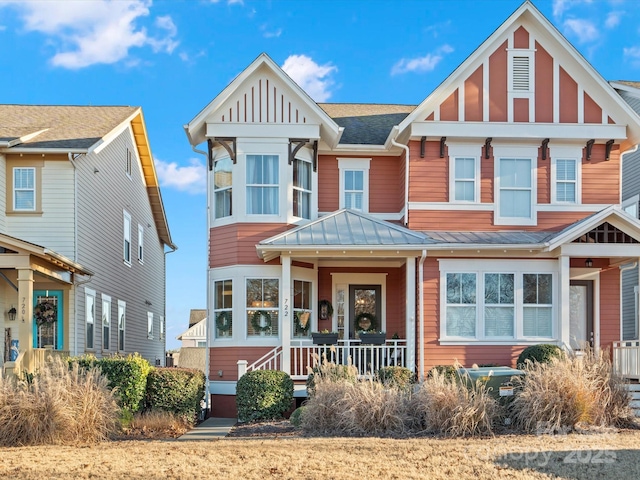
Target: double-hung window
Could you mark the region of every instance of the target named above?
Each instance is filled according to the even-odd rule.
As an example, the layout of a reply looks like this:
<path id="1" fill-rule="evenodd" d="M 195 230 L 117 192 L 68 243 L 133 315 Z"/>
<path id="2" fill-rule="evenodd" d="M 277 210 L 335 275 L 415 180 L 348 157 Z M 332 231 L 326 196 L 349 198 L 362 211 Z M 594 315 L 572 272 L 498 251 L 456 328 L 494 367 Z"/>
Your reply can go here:
<path id="1" fill-rule="evenodd" d="M 216 161 L 214 165 L 214 192 L 215 214 L 215 218 L 222 218 L 232 216 L 232 172 L 233 164 L 230 158 L 226 157 Z"/>
<path id="2" fill-rule="evenodd" d="M 165 336 L 165 321 L 164 316 L 160 316 L 159 323 L 159 338 L 160 340 L 164 340 Z"/>
<path id="3" fill-rule="evenodd" d="M 216 338 L 228 338 L 233 336 L 233 280 L 214 281 L 214 317 L 216 328 Z"/>
<path id="4" fill-rule="evenodd" d="M 495 184 L 495 205 L 494 224 L 499 225 L 535 225 L 537 221 L 537 189 L 535 173 L 538 154 L 538 147 L 524 146 L 507 146 L 495 145 L 493 149 L 494 156 Z"/>
<path id="5" fill-rule="evenodd" d="M 365 212 L 369 212 L 369 171 L 371 159 L 354 159 L 338 158 L 340 177 L 340 208 L 346 208 Z"/>
<path id="6" fill-rule="evenodd" d="M 247 155 L 246 158 L 247 163 L 246 168 L 246 186 L 247 190 L 246 207 L 247 214 L 279 215 L 279 159 L 278 155 Z"/>
<path id="7" fill-rule="evenodd" d="M 448 146 L 449 162 L 449 169 L 450 173 L 449 178 L 449 198 L 450 202 L 480 202 L 480 159 L 481 147 L 478 145 L 464 145 L 452 144 Z"/>
<path id="8" fill-rule="evenodd" d="M 148 339 L 153 339 L 153 320 L 154 316 L 152 312 L 147 312 L 147 333 Z"/>
<path id="9" fill-rule="evenodd" d="M 514 290 L 514 284 L 515 276 L 511 273 L 484 273 L 484 325 L 486 337 L 513 337 L 514 335 L 515 301 Z"/>
<path id="10" fill-rule="evenodd" d="M 142 225 L 138 225 L 138 261 L 141 263 L 145 262 L 144 261 L 144 229 Z"/>
<path id="11" fill-rule="evenodd" d="M 126 302 L 119 300 L 118 303 L 118 351 L 125 351 L 125 332 L 126 316 L 125 318 L 126 312 Z"/>
<path id="12" fill-rule="evenodd" d="M 524 305 L 523 326 L 523 335 L 527 337 L 551 337 L 552 333 L 552 274 L 523 274 L 523 301 Z"/>
<path id="13" fill-rule="evenodd" d="M 131 217 L 129 213 L 124 210 L 123 219 L 123 258 L 126 263 L 130 265 L 131 263 Z"/>
<path id="14" fill-rule="evenodd" d="M 13 188 L 14 192 L 13 199 L 13 209 L 17 211 L 36 211 L 36 177 L 36 169 L 32 167 L 15 167 L 13 170 Z"/>
<path id="15" fill-rule="evenodd" d="M 476 291 L 477 275 L 474 273 L 448 273 L 446 276 L 446 336 L 473 338 L 476 336 L 477 310 L 477 296 Z"/>
<path id="16" fill-rule="evenodd" d="M 295 158 L 293 162 L 293 215 L 300 218 L 311 219 L 311 192 L 312 186 L 311 163 L 307 161 Z"/>
<path id="17" fill-rule="evenodd" d="M 246 279 L 246 301 L 247 323 L 247 331 L 249 336 L 278 336 L 279 326 L 279 279 Z"/>
<path id="18" fill-rule="evenodd" d="M 568 147 L 561 146 L 550 148 L 551 162 L 551 203 L 581 204 L 581 179 L 582 151 L 582 147 Z"/>

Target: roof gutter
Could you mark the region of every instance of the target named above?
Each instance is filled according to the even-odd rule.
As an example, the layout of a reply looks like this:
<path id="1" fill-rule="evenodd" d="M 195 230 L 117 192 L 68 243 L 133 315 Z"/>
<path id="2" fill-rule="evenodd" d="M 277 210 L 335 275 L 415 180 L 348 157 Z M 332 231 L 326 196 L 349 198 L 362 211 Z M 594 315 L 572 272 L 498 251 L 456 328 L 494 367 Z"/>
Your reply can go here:
<path id="1" fill-rule="evenodd" d="M 396 139 L 399 132 L 398 125 L 393 127 L 395 135 L 391 140 L 392 145 L 399 147 L 405 150 L 405 193 L 404 216 L 404 226 L 408 225 L 408 211 L 409 189 L 409 177 L 410 155 L 409 147 L 406 145 L 397 142 Z"/>

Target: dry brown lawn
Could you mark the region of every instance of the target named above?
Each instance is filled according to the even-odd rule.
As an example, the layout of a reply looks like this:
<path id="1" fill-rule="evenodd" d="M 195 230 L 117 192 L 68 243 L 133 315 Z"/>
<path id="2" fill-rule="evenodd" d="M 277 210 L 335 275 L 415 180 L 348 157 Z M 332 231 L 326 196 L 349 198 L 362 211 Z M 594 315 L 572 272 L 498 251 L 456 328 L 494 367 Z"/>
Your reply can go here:
<path id="1" fill-rule="evenodd" d="M 21 479 L 87 478 L 174 479 L 213 478 L 236 479 L 367 479 L 371 478 L 400 479 L 503 479 L 548 478 L 581 479 L 611 478 L 620 480 L 640 478 L 640 430 L 626 430 L 617 433 L 579 434 L 546 436 L 525 435 L 500 435 L 492 438 L 472 439 L 413 438 L 409 439 L 359 438 L 223 438 L 209 441 L 129 440 L 102 443 L 87 447 L 55 446 L 0 448 L 0 478 Z"/>

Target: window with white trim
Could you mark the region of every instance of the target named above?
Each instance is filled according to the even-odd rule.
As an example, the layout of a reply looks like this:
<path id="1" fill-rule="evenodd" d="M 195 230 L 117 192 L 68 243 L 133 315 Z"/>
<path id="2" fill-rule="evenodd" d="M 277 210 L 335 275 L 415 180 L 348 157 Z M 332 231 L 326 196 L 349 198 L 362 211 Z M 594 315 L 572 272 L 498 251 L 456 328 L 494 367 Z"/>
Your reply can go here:
<path id="1" fill-rule="evenodd" d="M 638 209 L 638 205 L 640 197 L 638 194 L 632 197 L 623 201 L 621 206 L 624 211 L 633 217 L 637 219 L 639 211 Z"/>
<path id="2" fill-rule="evenodd" d="M 232 175 L 233 165 L 232 161 L 228 156 L 215 161 L 213 174 L 214 178 L 214 198 L 215 218 L 222 218 L 232 216 L 232 183 L 233 173 Z"/>
<path id="3" fill-rule="evenodd" d="M 454 160 L 454 201 L 459 202 L 475 202 L 477 197 L 475 196 L 477 176 L 476 178 L 476 160 L 473 158 L 457 157 Z"/>
<path id="4" fill-rule="evenodd" d="M 272 215 L 279 215 L 279 155 L 246 155 L 246 210 L 247 214 Z"/>
<path id="5" fill-rule="evenodd" d="M 367 213 L 369 210 L 369 171 L 371 159 L 352 159 L 338 158 L 340 177 L 340 196 L 339 207 L 361 211 Z"/>
<path id="6" fill-rule="evenodd" d="M 36 211 L 36 169 L 33 167 L 13 167 L 13 209 L 17 211 Z"/>
<path id="7" fill-rule="evenodd" d="M 294 280 L 293 283 L 293 303 L 294 321 L 292 326 L 294 337 L 308 337 L 311 331 L 310 325 L 311 321 L 311 301 L 312 283 L 308 281 Z"/>
<path id="8" fill-rule="evenodd" d="M 159 323 L 159 338 L 160 340 L 164 340 L 165 336 L 165 321 L 164 316 L 160 316 Z"/>
<path id="9" fill-rule="evenodd" d="M 311 207 L 312 177 L 311 173 L 312 169 L 312 163 L 297 158 L 293 160 L 293 215 L 300 218 L 311 219 Z"/>
<path id="10" fill-rule="evenodd" d="M 127 175 L 127 176 L 131 177 L 132 173 L 132 154 L 131 150 L 127 148 L 126 152 L 125 167 L 125 171 Z"/>
<path id="11" fill-rule="evenodd" d="M 95 300 L 96 294 L 94 290 L 89 289 L 85 288 L 85 320 L 86 324 L 85 333 L 85 344 L 87 349 L 94 349 L 94 340 L 95 310 Z"/>
<path id="12" fill-rule="evenodd" d="M 144 261 L 144 230 L 143 226 L 139 224 L 138 227 L 138 261 L 142 264 Z"/>
<path id="13" fill-rule="evenodd" d="M 491 342 L 553 340 L 555 333 L 555 308 L 554 275 L 550 262 L 538 265 L 541 271 L 537 272 L 528 269 L 537 265 L 531 262 L 510 262 L 472 261 L 476 269 L 470 269 L 468 261 L 447 260 L 441 262 L 441 289 L 442 303 L 441 312 L 442 318 L 440 332 L 442 341 L 468 341 L 472 340 Z M 500 271 L 499 267 L 506 267 L 512 271 Z"/>
<path id="14" fill-rule="evenodd" d="M 262 278 L 251 278 L 246 280 L 246 303 L 247 325 L 247 333 L 249 337 L 264 336 L 278 336 L 279 330 L 279 280 L 272 278 L 260 279 Z"/>
<path id="15" fill-rule="evenodd" d="M 215 334 L 216 338 L 229 338 L 233 336 L 233 280 L 227 280 L 214 281 L 214 319 L 216 327 Z"/>
<path id="16" fill-rule="evenodd" d="M 126 263 L 130 265 L 131 263 L 131 217 L 128 212 L 124 211 L 123 216 L 123 258 Z"/>
<path id="17" fill-rule="evenodd" d="M 555 146 L 550 148 L 551 166 L 551 203 L 576 204 L 581 204 L 581 177 L 582 155 L 582 147 Z"/>
<path id="18" fill-rule="evenodd" d="M 118 351 L 125 351 L 125 335 L 126 313 L 126 302 L 118 300 Z"/>
<path id="19" fill-rule="evenodd" d="M 147 312 L 147 333 L 148 339 L 153 339 L 153 320 L 154 316 L 152 312 Z"/>
<path id="20" fill-rule="evenodd" d="M 111 297 L 103 294 L 102 297 L 102 348 L 103 351 L 109 351 L 110 347 L 110 337 L 111 315 Z"/>
<path id="21" fill-rule="evenodd" d="M 521 158 L 499 158 L 499 194 L 498 217 L 505 219 L 531 219 L 533 215 L 533 196 L 532 189 L 533 185 L 532 176 L 532 160 Z"/>

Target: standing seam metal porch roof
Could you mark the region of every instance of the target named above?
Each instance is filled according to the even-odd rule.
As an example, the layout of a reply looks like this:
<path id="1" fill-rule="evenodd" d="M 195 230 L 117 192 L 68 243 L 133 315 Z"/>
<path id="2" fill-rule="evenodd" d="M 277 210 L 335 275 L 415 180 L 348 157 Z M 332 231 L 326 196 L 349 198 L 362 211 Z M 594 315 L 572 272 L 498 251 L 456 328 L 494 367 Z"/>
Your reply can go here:
<path id="1" fill-rule="evenodd" d="M 306 246 L 384 246 L 420 245 L 434 242 L 421 233 L 412 231 L 401 226 L 377 219 L 363 213 L 347 209 L 342 209 L 308 224 L 293 229 L 260 242 L 259 246 L 273 245 Z"/>

